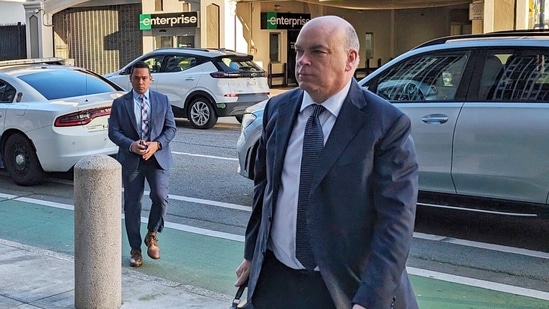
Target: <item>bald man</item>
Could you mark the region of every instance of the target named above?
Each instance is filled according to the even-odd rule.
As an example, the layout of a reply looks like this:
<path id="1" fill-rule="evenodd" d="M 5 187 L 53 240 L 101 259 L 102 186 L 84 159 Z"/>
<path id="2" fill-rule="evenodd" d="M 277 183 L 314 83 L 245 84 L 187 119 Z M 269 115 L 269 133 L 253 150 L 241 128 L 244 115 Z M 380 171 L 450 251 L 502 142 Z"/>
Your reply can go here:
<path id="1" fill-rule="evenodd" d="M 296 41 L 296 78 L 300 87 L 270 99 L 264 110 L 263 127 L 255 167 L 253 210 L 247 228 L 243 263 L 236 270 L 237 277 L 236 286 L 248 284 L 248 308 L 267 309 L 293 308 L 300 309 L 417 308 L 417 304 L 405 267 L 413 232 L 418 188 L 418 168 L 408 117 L 384 100 L 359 86 L 353 76 L 359 62 L 359 40 L 353 27 L 343 19 L 335 16 L 313 18 L 303 27 Z"/>

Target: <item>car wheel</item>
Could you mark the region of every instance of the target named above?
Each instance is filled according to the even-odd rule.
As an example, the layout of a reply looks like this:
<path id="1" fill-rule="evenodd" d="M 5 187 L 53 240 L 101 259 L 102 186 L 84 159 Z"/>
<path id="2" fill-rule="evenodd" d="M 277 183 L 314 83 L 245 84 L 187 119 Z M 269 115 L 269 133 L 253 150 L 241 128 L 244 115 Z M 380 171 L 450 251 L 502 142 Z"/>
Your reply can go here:
<path id="1" fill-rule="evenodd" d="M 217 117 L 210 101 L 203 97 L 197 97 L 191 102 L 189 107 L 188 118 L 194 128 L 201 129 L 208 129 L 214 126 L 217 121 Z"/>
<path id="2" fill-rule="evenodd" d="M 3 154 L 5 166 L 10 175 L 16 184 L 26 186 L 38 184 L 44 180 L 45 174 L 39 162 L 35 151 L 30 141 L 24 136 L 20 134 L 14 134 L 7 139 Z"/>
<path id="3" fill-rule="evenodd" d="M 234 117 L 236 118 L 236 120 L 240 123 L 242 123 L 243 117 L 243 115 L 238 115 Z"/>

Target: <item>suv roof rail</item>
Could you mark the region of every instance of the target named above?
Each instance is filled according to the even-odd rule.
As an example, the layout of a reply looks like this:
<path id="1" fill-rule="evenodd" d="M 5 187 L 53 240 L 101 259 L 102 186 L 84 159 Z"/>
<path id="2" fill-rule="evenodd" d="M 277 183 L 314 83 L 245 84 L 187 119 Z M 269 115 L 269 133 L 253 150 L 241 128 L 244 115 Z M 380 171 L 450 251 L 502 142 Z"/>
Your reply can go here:
<path id="1" fill-rule="evenodd" d="M 160 47 L 162 48 L 157 48 L 152 51 L 157 51 L 161 50 L 168 51 L 186 50 L 195 51 L 202 51 L 207 52 L 208 50 L 203 48 L 187 47 Z"/>
<path id="2" fill-rule="evenodd" d="M 46 58 L 42 58 L 20 59 L 0 61 L 0 67 L 3 66 L 23 65 L 28 64 L 60 64 L 58 65 L 64 64 L 65 59 L 64 58 L 56 57 L 50 57 Z"/>
<path id="3" fill-rule="evenodd" d="M 430 40 L 415 47 L 414 49 L 434 45 L 443 44 L 450 40 L 461 39 L 487 38 L 492 37 L 507 37 L 511 35 L 524 36 L 549 36 L 549 30 L 541 29 L 527 29 L 523 30 L 508 30 L 500 31 L 478 34 L 470 34 L 447 36 L 438 38 Z"/>
<path id="4" fill-rule="evenodd" d="M 222 47 L 221 48 L 215 47 L 207 47 L 203 48 L 191 47 L 162 47 L 164 48 L 159 48 L 155 50 L 185 50 L 200 51 L 209 52 L 213 51 L 226 52 L 230 52 L 239 53 L 235 51 L 235 50 Z"/>
<path id="5" fill-rule="evenodd" d="M 202 51 L 207 51 L 209 50 L 205 48 L 191 47 L 161 47 L 163 48 L 158 48 L 154 50 L 185 50 Z"/>

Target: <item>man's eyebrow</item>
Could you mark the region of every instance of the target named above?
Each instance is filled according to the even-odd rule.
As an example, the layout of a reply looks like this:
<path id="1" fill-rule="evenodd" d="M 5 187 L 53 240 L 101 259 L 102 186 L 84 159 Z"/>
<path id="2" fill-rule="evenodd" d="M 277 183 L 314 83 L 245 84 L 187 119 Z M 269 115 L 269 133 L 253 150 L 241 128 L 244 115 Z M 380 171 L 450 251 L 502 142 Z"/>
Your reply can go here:
<path id="1" fill-rule="evenodd" d="M 329 49 L 327 46 L 320 44 L 316 44 L 308 47 L 307 49 L 311 50 L 326 49 L 326 50 Z M 294 44 L 294 48 L 297 48 L 304 49 L 301 45 L 297 44 Z"/>
<path id="2" fill-rule="evenodd" d="M 315 44 L 317 45 L 313 45 L 309 48 L 312 49 L 327 49 L 329 48 L 324 45 L 320 44 Z"/>

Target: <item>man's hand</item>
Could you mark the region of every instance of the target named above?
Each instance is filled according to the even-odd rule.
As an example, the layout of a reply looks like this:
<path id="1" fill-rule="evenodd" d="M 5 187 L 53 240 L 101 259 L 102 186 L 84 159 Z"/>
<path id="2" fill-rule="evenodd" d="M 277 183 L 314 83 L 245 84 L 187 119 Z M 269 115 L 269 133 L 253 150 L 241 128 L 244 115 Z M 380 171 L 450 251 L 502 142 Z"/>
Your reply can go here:
<path id="1" fill-rule="evenodd" d="M 154 155 L 154 154 L 157 150 L 158 152 L 159 146 L 158 142 L 154 141 L 147 141 L 140 140 L 132 142 L 132 143 L 130 148 L 132 152 L 137 154 L 141 156 L 144 160 L 147 160 Z"/>
<path id="2" fill-rule="evenodd" d="M 147 147 L 146 143 L 142 140 L 133 141 L 130 147 L 131 152 L 135 153 L 139 155 L 143 155 L 147 149 Z"/>
<path id="3" fill-rule="evenodd" d="M 147 141 L 149 142 L 144 142 L 146 147 L 146 149 L 144 153 L 143 152 L 142 157 L 144 160 L 148 160 L 151 157 L 159 150 L 159 146 L 158 142 L 154 141 Z"/>
<path id="4" fill-rule="evenodd" d="M 248 279 L 251 267 L 251 261 L 244 259 L 236 271 L 237 279 L 234 286 L 239 287 L 243 285 L 246 284 L 246 283 Z"/>

